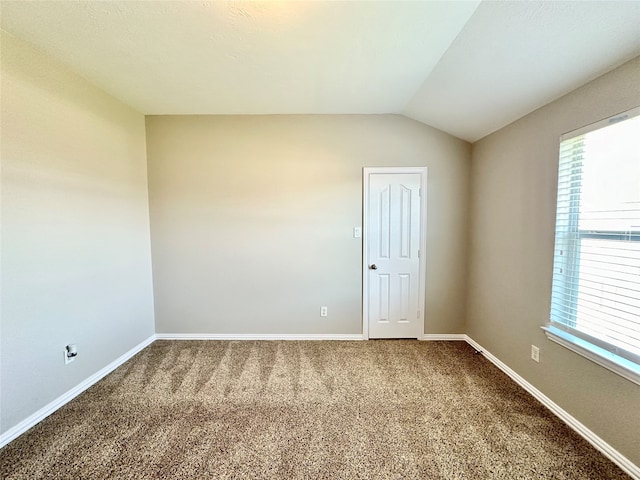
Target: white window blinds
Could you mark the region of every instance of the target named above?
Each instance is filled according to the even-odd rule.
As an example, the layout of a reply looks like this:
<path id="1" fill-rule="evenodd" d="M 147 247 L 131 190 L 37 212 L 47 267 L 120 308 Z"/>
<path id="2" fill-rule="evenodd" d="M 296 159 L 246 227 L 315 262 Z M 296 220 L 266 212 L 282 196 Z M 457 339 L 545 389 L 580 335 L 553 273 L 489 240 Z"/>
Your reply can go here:
<path id="1" fill-rule="evenodd" d="M 640 115 L 640 108 L 562 136 L 560 147 L 556 230 L 550 326 L 571 334 L 565 338 L 575 337 L 579 342 L 591 344 L 628 364 L 640 365 Z"/>

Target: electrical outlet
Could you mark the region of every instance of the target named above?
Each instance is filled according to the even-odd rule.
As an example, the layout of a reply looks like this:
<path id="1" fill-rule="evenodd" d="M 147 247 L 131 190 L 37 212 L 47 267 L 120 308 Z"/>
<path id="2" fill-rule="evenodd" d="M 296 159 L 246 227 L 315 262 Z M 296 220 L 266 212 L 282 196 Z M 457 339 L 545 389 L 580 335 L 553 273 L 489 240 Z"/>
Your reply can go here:
<path id="1" fill-rule="evenodd" d="M 328 308 L 326 306 L 322 306 L 320 312 L 320 316 L 323 317 L 327 317 L 328 315 Z"/>
<path id="2" fill-rule="evenodd" d="M 531 357 L 535 362 L 539 362 L 539 349 L 537 346 L 533 345 L 531 345 Z"/>
<path id="3" fill-rule="evenodd" d="M 64 359 L 65 365 L 69 364 L 75 360 L 78 354 L 77 352 L 77 348 L 75 344 L 70 344 L 64 347 Z"/>
<path id="4" fill-rule="evenodd" d="M 362 230 L 361 232 L 361 227 L 354 227 L 353 230 L 353 237 L 356 238 L 361 238 Z"/>

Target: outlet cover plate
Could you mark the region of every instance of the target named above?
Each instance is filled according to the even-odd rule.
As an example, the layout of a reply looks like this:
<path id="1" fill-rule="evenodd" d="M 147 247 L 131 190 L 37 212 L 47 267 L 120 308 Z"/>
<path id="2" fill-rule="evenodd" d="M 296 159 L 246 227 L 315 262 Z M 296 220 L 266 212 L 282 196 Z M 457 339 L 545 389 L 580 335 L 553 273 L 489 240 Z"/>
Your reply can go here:
<path id="1" fill-rule="evenodd" d="M 65 365 L 66 365 L 76 360 L 76 356 L 69 357 L 67 354 L 67 352 L 66 347 L 63 352 L 64 357 L 64 361 Z"/>
<path id="2" fill-rule="evenodd" d="M 531 345 L 531 357 L 535 362 L 539 362 L 539 347 L 535 346 L 536 345 Z"/>

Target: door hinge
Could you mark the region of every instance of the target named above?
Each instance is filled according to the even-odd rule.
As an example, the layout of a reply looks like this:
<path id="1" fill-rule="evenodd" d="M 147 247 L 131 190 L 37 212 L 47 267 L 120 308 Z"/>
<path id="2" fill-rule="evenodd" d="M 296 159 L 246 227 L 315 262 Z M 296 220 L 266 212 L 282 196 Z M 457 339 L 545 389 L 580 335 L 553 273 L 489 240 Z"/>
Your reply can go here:
<path id="1" fill-rule="evenodd" d="M 420 319 L 420 310 L 418 310 L 417 313 L 417 319 Z"/>
<path id="2" fill-rule="evenodd" d="M 419 249 L 417 254 L 418 258 L 420 258 L 420 251 Z"/>

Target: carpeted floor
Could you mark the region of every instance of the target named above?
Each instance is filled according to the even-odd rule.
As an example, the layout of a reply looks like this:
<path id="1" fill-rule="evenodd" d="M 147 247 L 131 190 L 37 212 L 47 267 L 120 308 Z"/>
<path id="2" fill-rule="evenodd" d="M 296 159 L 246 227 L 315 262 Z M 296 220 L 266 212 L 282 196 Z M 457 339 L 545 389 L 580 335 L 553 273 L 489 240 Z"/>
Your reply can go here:
<path id="1" fill-rule="evenodd" d="M 0 451 L 0 479 L 153 479 L 242 479 L 573 479 L 627 479 L 626 475 L 464 342 L 423 342 L 404 340 L 359 342 L 237 341 L 158 341 L 71 402 Z"/>

